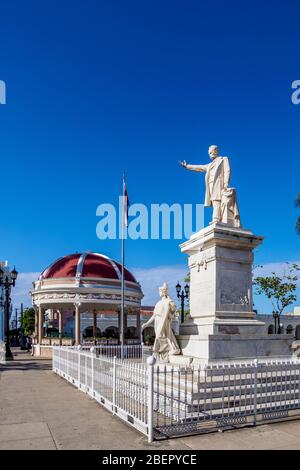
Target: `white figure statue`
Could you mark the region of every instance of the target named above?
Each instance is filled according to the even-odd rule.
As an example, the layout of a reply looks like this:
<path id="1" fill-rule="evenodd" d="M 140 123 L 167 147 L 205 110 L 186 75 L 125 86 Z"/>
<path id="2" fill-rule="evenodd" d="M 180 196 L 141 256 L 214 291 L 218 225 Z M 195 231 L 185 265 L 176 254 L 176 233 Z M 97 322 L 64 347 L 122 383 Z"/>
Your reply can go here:
<path id="1" fill-rule="evenodd" d="M 159 288 L 159 294 L 161 299 L 156 303 L 153 314 L 149 320 L 142 325 L 142 331 L 154 322 L 155 338 L 153 349 L 153 354 L 156 359 L 162 362 L 169 362 L 169 355 L 179 355 L 181 352 L 171 327 L 171 323 L 173 319 L 176 310 L 176 306 L 168 294 L 168 286 L 165 282 L 162 287 Z"/>
<path id="2" fill-rule="evenodd" d="M 215 145 L 210 145 L 208 152 L 212 161 L 211 163 L 202 165 L 191 165 L 186 163 L 186 161 L 180 162 L 182 166 L 189 170 L 200 172 L 206 172 L 206 185 L 205 206 L 213 206 L 213 219 L 211 223 L 222 222 L 232 226 L 241 227 L 240 216 L 237 201 L 236 192 L 235 188 L 229 188 L 230 176 L 230 166 L 228 157 L 219 156 L 219 148 Z"/>

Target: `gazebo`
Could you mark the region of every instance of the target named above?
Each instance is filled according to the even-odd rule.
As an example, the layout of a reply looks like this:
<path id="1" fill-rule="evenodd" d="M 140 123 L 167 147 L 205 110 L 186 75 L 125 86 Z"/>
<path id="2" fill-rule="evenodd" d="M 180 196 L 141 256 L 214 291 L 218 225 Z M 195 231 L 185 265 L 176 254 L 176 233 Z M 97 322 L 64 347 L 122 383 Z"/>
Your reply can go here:
<path id="1" fill-rule="evenodd" d="M 33 283 L 33 288 L 31 292 L 32 302 L 36 313 L 35 318 L 34 355 L 51 355 L 51 346 L 57 344 L 73 344 L 77 345 L 81 344 L 80 324 L 82 314 L 90 312 L 93 316 L 93 330 L 97 330 L 97 315 L 106 312 L 115 313 L 120 323 L 121 289 L 121 275 L 122 267 L 118 262 L 102 254 L 89 252 L 72 254 L 59 258 L 41 273 L 38 280 Z M 127 315 L 134 315 L 136 319 L 136 328 L 137 336 L 140 337 L 141 326 L 140 313 L 141 301 L 143 294 L 140 285 L 130 271 L 124 268 L 125 329 L 127 325 Z M 44 337 L 44 316 L 46 311 L 53 311 L 58 317 L 58 338 Z M 64 342 L 62 336 L 63 330 L 64 312 L 74 312 L 75 333 L 74 337 Z"/>

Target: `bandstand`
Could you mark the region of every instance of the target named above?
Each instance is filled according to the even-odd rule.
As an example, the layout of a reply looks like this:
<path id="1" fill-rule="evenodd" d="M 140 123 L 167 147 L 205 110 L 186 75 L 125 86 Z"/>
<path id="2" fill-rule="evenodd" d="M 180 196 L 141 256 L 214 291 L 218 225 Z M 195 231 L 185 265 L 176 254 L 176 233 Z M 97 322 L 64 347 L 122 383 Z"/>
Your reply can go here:
<path id="1" fill-rule="evenodd" d="M 42 272 L 38 280 L 33 283 L 33 288 L 31 292 L 32 300 L 35 311 L 34 355 L 51 357 L 52 345 L 78 345 L 82 342 L 81 325 L 81 318 L 89 313 L 92 318 L 93 337 L 96 337 L 97 327 L 97 316 L 113 315 L 118 325 L 120 325 L 121 283 L 121 274 L 122 268 L 119 263 L 102 254 L 87 252 L 67 255 L 57 260 Z M 125 268 L 124 273 L 125 314 L 124 325 L 126 332 L 128 316 L 134 317 L 136 339 L 141 337 L 141 327 L 140 308 L 143 295 L 140 285 L 130 271 Z M 45 334 L 45 312 L 49 312 L 58 318 L 58 337 L 52 338 Z M 73 317 L 74 333 L 72 337 L 64 338 L 64 324 Z"/>

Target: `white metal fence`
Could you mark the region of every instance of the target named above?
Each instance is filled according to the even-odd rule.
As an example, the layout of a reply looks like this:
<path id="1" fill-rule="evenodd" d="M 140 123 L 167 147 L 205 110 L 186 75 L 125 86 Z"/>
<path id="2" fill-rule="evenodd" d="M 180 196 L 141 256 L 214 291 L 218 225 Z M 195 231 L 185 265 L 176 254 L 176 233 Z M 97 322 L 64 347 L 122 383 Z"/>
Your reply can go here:
<path id="1" fill-rule="evenodd" d="M 240 426 L 261 424 L 273 420 L 280 420 L 300 416 L 300 362 L 296 360 L 265 362 L 253 362 L 237 364 L 220 364 L 203 368 L 179 368 L 168 365 L 155 365 L 151 356 L 145 364 L 140 357 L 128 360 L 88 351 L 64 347 L 53 347 L 53 370 L 83 391 L 87 393 L 110 411 L 136 428 L 147 436 L 149 441 L 159 438 L 206 432 Z"/>
<path id="2" fill-rule="evenodd" d="M 149 416 L 148 401 L 148 386 L 149 382 L 148 373 L 148 369 L 145 364 L 126 360 L 99 355 L 98 357 L 92 352 L 75 348 L 57 347 L 53 347 L 53 371 L 67 380 L 79 389 L 88 394 L 111 412 L 135 427 L 143 433 L 151 437 L 151 432 L 148 425 Z"/>
<path id="3" fill-rule="evenodd" d="M 154 372 L 154 407 L 153 424 L 156 437 L 160 435 L 171 436 L 204 432 L 242 426 L 263 424 L 271 420 L 281 420 L 291 417 L 300 416 L 300 361 L 287 360 L 289 361 L 257 362 L 234 364 L 223 364 L 202 368 L 178 369 L 163 367 L 158 367 Z"/>
<path id="4" fill-rule="evenodd" d="M 139 344 L 135 345 L 126 345 L 122 346 L 118 345 L 102 345 L 94 346 L 93 350 L 94 350 L 97 356 L 102 355 L 100 356 L 114 357 L 122 359 L 145 359 L 152 354 L 152 347 L 145 346 L 144 344 Z"/>

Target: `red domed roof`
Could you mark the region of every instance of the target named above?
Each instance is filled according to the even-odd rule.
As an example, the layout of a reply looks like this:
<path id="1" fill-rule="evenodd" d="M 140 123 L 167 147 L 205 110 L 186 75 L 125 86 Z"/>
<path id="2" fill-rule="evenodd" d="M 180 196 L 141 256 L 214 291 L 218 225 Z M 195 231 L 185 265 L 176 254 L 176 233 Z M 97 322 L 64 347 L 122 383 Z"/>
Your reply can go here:
<path id="1" fill-rule="evenodd" d="M 40 277 L 42 279 L 56 278 L 75 277 L 98 278 L 103 278 L 121 280 L 122 266 L 117 262 L 102 254 L 88 252 L 86 253 L 78 254 L 78 253 L 65 256 L 56 261 L 45 270 L 42 273 Z M 125 268 L 124 271 L 124 277 L 126 281 L 137 282 L 134 276 Z"/>

